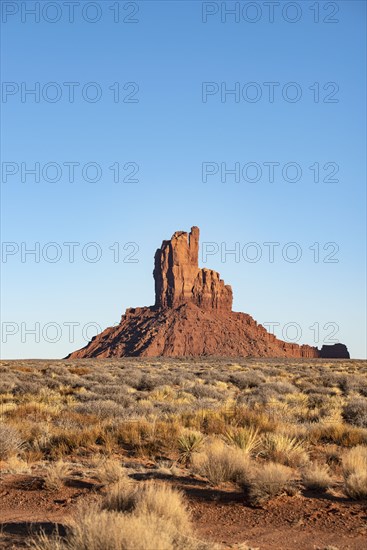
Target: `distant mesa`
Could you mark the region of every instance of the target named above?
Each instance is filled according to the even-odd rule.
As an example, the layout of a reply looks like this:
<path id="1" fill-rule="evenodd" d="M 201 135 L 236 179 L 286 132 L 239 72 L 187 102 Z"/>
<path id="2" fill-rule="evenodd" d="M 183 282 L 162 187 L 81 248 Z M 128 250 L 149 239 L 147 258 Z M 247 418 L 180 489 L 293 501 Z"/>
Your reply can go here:
<path id="1" fill-rule="evenodd" d="M 321 350 L 316 347 L 287 343 L 278 339 L 246 313 L 232 311 L 233 294 L 231 286 L 225 284 L 216 271 L 198 266 L 199 239 L 199 227 L 192 227 L 190 233 L 179 231 L 175 232 L 170 240 L 165 240 L 155 254 L 153 275 L 155 283 L 155 305 L 150 307 L 129 308 L 122 317 L 119 325 L 105 329 L 102 333 L 96 336 L 83 348 L 70 354 L 67 358 L 152 357 L 160 356 L 175 357 L 225 356 L 230 357 L 266 357 L 349 358 L 349 353 L 346 346 L 342 344 L 323 346 Z"/>

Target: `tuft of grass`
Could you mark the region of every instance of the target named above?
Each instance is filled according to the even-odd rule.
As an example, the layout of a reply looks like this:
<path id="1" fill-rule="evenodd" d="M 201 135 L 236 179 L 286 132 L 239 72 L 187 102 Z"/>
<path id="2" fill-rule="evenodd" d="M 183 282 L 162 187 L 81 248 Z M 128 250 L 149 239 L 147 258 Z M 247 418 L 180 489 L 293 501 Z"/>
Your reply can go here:
<path id="1" fill-rule="evenodd" d="M 346 452 L 342 458 L 342 465 L 344 480 L 344 490 L 347 496 L 356 500 L 367 499 L 367 446 L 358 446 Z"/>
<path id="2" fill-rule="evenodd" d="M 330 443 L 345 447 L 351 447 L 367 443 L 367 436 L 366 431 L 358 427 L 352 427 L 339 422 L 340 423 L 327 424 L 323 424 L 312 426 L 309 430 L 307 437 L 310 442 L 315 445 L 321 443 Z"/>
<path id="3" fill-rule="evenodd" d="M 21 437 L 19 432 L 13 427 L 2 422 L 0 422 L 0 460 L 6 460 L 11 457 L 17 456 L 24 445 L 24 442 Z"/>
<path id="4" fill-rule="evenodd" d="M 363 471 L 367 471 L 367 446 L 360 445 L 353 448 L 345 452 L 342 458 L 342 462 L 343 474 L 346 476 Z"/>
<path id="5" fill-rule="evenodd" d="M 143 484 L 137 493 L 138 497 L 136 507 L 136 513 L 144 515 L 155 515 L 164 520 L 172 523 L 178 531 L 187 532 L 191 531 L 191 526 L 189 514 L 186 501 L 182 492 L 169 486 L 168 484 L 154 481 L 150 481 Z"/>
<path id="6" fill-rule="evenodd" d="M 11 473 L 16 474 L 29 473 L 30 471 L 29 465 L 27 461 L 20 458 L 16 456 L 11 456 L 5 461 L 7 462 L 0 463 L 0 471 L 3 473 Z"/>
<path id="7" fill-rule="evenodd" d="M 367 400 L 363 398 L 355 399 L 344 406 L 342 413 L 344 420 L 350 424 L 362 428 L 367 428 Z"/>
<path id="8" fill-rule="evenodd" d="M 102 506 L 104 510 L 119 512 L 133 512 L 137 514 L 149 515 L 152 514 L 171 522 L 179 530 L 186 530 L 190 529 L 190 520 L 186 501 L 182 492 L 175 489 L 165 483 L 154 481 L 143 482 L 139 484 L 131 482 L 118 483 L 109 491 L 104 500 Z"/>
<path id="9" fill-rule="evenodd" d="M 223 442 L 219 440 L 213 440 L 206 445 L 205 450 L 201 453 L 194 455 L 193 460 L 193 467 L 194 471 L 207 478 L 212 485 L 217 485 L 222 482 L 230 481 L 235 482 L 248 476 L 251 466 L 248 455 L 238 448 L 232 448 L 228 446 Z"/>
<path id="10" fill-rule="evenodd" d="M 110 488 L 102 503 L 102 508 L 109 511 L 124 512 L 130 512 L 136 508 L 139 496 L 138 493 L 138 487 L 136 483 L 128 479 L 127 479 L 122 482 L 117 483 Z"/>
<path id="11" fill-rule="evenodd" d="M 177 476 L 181 473 L 179 468 L 173 462 L 165 460 L 158 460 L 156 464 L 156 469 L 157 473 L 167 476 Z"/>
<path id="12" fill-rule="evenodd" d="M 321 465 L 315 462 L 313 462 L 306 466 L 303 470 L 301 475 L 303 484 L 306 489 L 315 490 L 322 492 L 325 492 L 332 484 L 332 479 L 330 475 L 330 470 L 326 464 Z"/>
<path id="13" fill-rule="evenodd" d="M 178 538 L 177 532 L 171 524 L 156 516 L 141 516 L 121 514 L 117 512 L 110 512 L 93 507 L 88 511 L 79 513 L 71 528 L 66 541 L 59 538 L 55 540 L 44 536 L 33 543 L 33 549 L 38 550 L 149 550 L 153 548 L 161 550 L 172 550 L 179 547 L 175 543 Z"/>
<path id="14" fill-rule="evenodd" d="M 95 474 L 97 478 L 101 484 L 106 485 L 115 484 L 126 480 L 127 476 L 126 471 L 118 460 L 111 459 L 107 459 L 100 464 L 97 468 Z"/>
<path id="15" fill-rule="evenodd" d="M 61 489 L 63 485 L 65 480 L 70 474 L 71 469 L 69 465 L 61 460 L 57 461 L 48 465 L 46 473 L 44 477 L 44 489 L 51 491 L 56 491 Z"/>
<path id="16" fill-rule="evenodd" d="M 250 503 L 256 505 L 261 504 L 285 492 L 290 491 L 291 487 L 291 482 L 293 475 L 292 470 L 288 467 L 278 463 L 269 462 L 260 467 L 257 467 L 252 476 L 243 481 L 242 486 L 248 496 Z"/>
<path id="17" fill-rule="evenodd" d="M 145 483 L 137 493 L 136 507 L 129 513 L 122 513 L 114 510 L 102 509 L 96 504 L 90 506 L 83 505 L 77 510 L 75 520 L 70 527 L 67 534 L 66 540 L 59 537 L 48 537 L 43 534 L 34 539 L 31 546 L 35 550 L 148 550 L 156 549 L 163 550 L 214 550 L 216 545 L 204 543 L 194 538 L 185 503 L 180 493 L 163 484 Z"/>
<path id="18" fill-rule="evenodd" d="M 363 500 L 367 499 L 367 471 L 363 472 L 360 472 L 352 474 L 345 479 L 344 488 L 346 494 L 351 498 L 355 500 Z"/>

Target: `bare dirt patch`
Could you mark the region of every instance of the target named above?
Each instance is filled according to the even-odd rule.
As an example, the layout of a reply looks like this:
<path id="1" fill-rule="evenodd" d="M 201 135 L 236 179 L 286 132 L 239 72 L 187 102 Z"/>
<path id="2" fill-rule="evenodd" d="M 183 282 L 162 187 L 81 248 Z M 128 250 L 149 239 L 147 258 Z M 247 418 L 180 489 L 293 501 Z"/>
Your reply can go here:
<path id="1" fill-rule="evenodd" d="M 306 495 L 286 496 L 279 497 L 260 507 L 249 506 L 242 493 L 229 484 L 220 489 L 208 487 L 206 483 L 192 478 L 181 480 L 171 480 L 170 483 L 184 491 L 189 501 L 189 507 L 198 537 L 214 543 L 221 543 L 224 548 L 238 547 L 245 542 L 250 546 L 266 550 L 282 549 L 287 550 L 310 549 L 322 549 L 332 545 L 340 549 L 360 550 L 364 545 L 367 534 L 367 503 L 350 501 L 337 492 L 327 496 L 310 492 Z M 58 533 L 64 536 L 66 527 L 80 501 L 95 502 L 100 498 L 101 489 L 98 483 L 74 480 L 71 481 L 59 491 L 49 492 L 39 487 L 39 478 L 21 475 L 6 475 L 1 482 L 0 491 L 1 524 L 0 533 L 0 548 L 26 548 L 31 537 L 42 530 L 47 534 Z"/>

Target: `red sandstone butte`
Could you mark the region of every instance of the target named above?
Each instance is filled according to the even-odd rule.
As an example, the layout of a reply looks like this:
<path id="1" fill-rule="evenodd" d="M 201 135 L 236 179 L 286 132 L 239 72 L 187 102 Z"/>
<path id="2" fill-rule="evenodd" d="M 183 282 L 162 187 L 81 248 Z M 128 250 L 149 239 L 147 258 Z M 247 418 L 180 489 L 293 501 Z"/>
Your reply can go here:
<path id="1" fill-rule="evenodd" d="M 108 328 L 94 338 L 83 348 L 70 354 L 67 358 L 101 358 L 133 356 L 149 357 L 162 356 L 172 357 L 187 356 L 222 356 L 233 357 L 238 356 L 269 357 L 350 358 L 346 345 L 340 344 L 325 346 L 320 350 L 316 347 L 287 343 L 277 339 L 274 335 L 269 333 L 248 314 L 232 311 L 232 287 L 225 284 L 216 271 L 198 266 L 199 237 L 199 227 L 192 227 L 189 234 L 182 231 L 175 232 L 171 239 L 163 241 L 162 246 L 156 251 L 153 275 L 155 282 L 155 306 L 127 309 L 118 326 Z"/>

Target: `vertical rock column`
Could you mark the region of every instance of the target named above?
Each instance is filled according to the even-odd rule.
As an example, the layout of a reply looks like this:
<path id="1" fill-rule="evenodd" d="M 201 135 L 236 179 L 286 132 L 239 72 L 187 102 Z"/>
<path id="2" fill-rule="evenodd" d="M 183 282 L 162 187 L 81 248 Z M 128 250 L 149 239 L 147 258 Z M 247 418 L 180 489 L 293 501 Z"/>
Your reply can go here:
<path id="1" fill-rule="evenodd" d="M 171 308 L 193 300 L 192 291 L 194 282 L 199 270 L 198 265 L 199 228 L 193 227 L 190 233 L 179 231 L 174 233 L 172 237 L 169 241 L 163 241 L 161 248 L 156 251 L 155 258 L 155 265 L 153 273 L 155 281 L 155 292 L 156 298 L 155 303 L 156 307 L 163 308 Z"/>
<path id="2" fill-rule="evenodd" d="M 156 297 L 155 304 L 156 308 L 173 308 L 188 302 L 194 303 L 203 309 L 214 309 L 226 311 L 231 311 L 232 305 L 232 291 L 230 285 L 225 285 L 217 272 L 205 268 L 199 270 L 198 263 L 199 241 L 199 228 L 194 226 L 189 234 L 181 231 L 175 233 L 169 241 L 163 241 L 161 248 L 156 251 L 155 258 L 155 265 L 153 274 L 155 281 L 155 291 Z"/>

